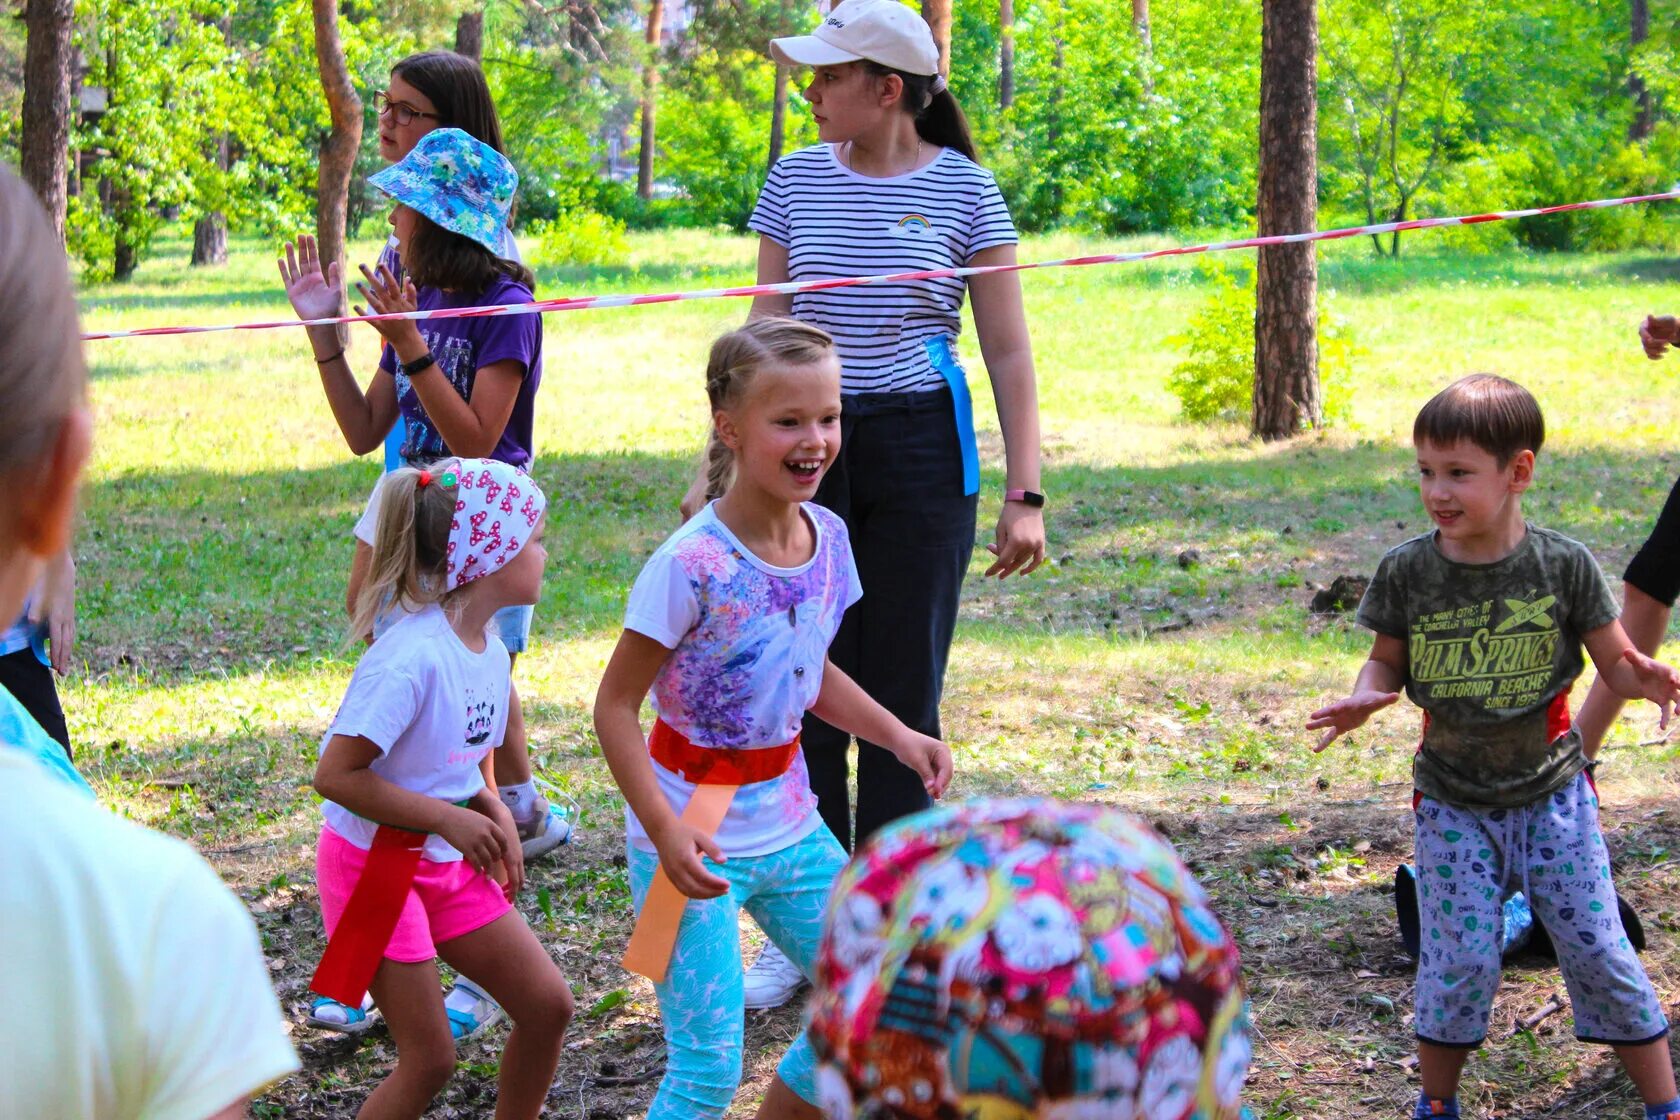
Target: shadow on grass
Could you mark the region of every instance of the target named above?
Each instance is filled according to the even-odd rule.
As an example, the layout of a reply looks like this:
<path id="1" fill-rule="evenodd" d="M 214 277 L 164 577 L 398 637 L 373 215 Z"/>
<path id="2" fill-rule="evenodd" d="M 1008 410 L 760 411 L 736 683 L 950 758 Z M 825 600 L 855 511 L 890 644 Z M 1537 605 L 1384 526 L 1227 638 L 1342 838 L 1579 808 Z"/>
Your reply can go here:
<path id="1" fill-rule="evenodd" d="M 187 674 L 254 671 L 274 662 L 343 655 L 343 597 L 351 550 L 350 531 L 377 476 L 368 461 L 346 461 L 331 467 L 225 474 L 210 468 L 118 476 L 88 486 L 80 541 L 82 649 L 97 672 L 126 662 Z M 1003 605 L 1027 620 L 1055 611 L 1098 616 L 1163 587 L 1206 597 L 1211 589 L 1283 586 L 1292 566 L 1332 563 L 1367 572 L 1384 550 L 1425 529 L 1406 450 L 1372 443 L 1340 447 L 1303 443 L 1283 448 L 1241 448 L 1198 462 L 1159 468 L 1059 465 L 1046 472 L 1053 567 L 1030 578 L 969 583 L 969 600 Z M 627 453 L 544 455 L 535 473 L 550 497 L 548 533 L 550 560 L 534 638 L 540 643 L 617 630 L 627 589 L 647 556 L 678 524 L 676 505 L 694 462 L 687 454 Z M 1645 537 L 1672 477 L 1671 456 L 1605 448 L 1547 454 L 1527 508 L 1535 522 L 1578 537 L 1608 557 L 1623 557 Z M 983 492 L 994 495 L 1002 480 L 994 471 Z M 982 522 L 978 537 L 990 540 L 990 523 Z"/>
<path id="2" fill-rule="evenodd" d="M 354 654 L 343 647 L 345 583 L 352 553 L 351 530 L 378 476 L 371 462 L 349 460 L 329 467 L 225 474 L 211 468 L 130 474 L 96 482 L 83 490 L 84 522 L 78 539 L 81 651 L 96 672 L 127 664 L 190 675 L 256 671 L 271 662 Z M 617 624 L 627 588 L 646 557 L 679 523 L 675 505 L 689 478 L 693 460 L 689 455 L 612 454 L 544 455 L 535 473 L 550 498 L 547 534 L 550 559 L 534 637 L 537 642 Z"/>

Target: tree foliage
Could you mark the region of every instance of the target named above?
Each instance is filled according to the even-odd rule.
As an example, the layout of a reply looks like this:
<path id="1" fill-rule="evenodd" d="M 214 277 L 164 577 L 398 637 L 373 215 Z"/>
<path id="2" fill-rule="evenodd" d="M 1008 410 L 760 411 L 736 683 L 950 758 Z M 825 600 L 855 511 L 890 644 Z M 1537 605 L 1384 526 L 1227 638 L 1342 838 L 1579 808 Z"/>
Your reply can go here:
<path id="1" fill-rule="evenodd" d="M 1556 0 L 1321 0 L 1319 186 L 1325 224 L 1531 204 L 1666 188 L 1680 155 L 1680 0 L 1652 0 L 1649 41 L 1631 45 L 1626 5 Z M 453 45 L 457 16 L 482 9 L 484 66 L 500 108 L 509 155 L 522 175 L 519 221 L 576 222 L 609 238 L 616 223 L 744 225 L 768 161 L 776 74 L 764 51 L 769 37 L 807 30 L 816 18 L 808 0 L 697 0 L 668 5 L 662 44 L 645 43 L 645 0 L 340 0 L 342 36 L 365 99 L 403 52 Z M 1023 230 L 1074 227 L 1110 234 L 1250 227 L 1254 218 L 1260 5 L 1194 0 L 1152 4 L 1147 50 L 1126 5 L 1097 0 L 1013 0 L 1012 103 L 1000 105 L 1000 0 L 954 0 L 950 82 Z M 77 42 L 88 68 L 81 83 L 109 91 L 110 112 L 76 127 L 71 145 L 90 160 L 71 212 L 71 244 L 96 274 L 132 267 L 158 231 L 219 210 L 236 232 L 271 234 L 308 227 L 326 112 L 316 78 L 308 0 L 79 0 Z M 1539 248 L 1591 248 L 1670 243 L 1675 225 L 1663 209 L 1642 207 L 1452 233 L 1464 248 L 1521 242 Z M 637 110 L 648 60 L 658 68 L 659 126 L 651 201 L 635 198 Z M 20 26 L 9 22 L 0 35 L 0 144 L 14 146 Z M 379 164 L 372 126 L 366 129 L 351 199 L 351 228 L 384 209 L 360 184 Z M 1632 74 L 1642 77 L 1656 107 L 1653 134 L 1630 144 Z M 784 151 L 815 141 L 796 73 L 787 113 Z M 215 157 L 221 136 L 230 144 L 225 168 Z"/>

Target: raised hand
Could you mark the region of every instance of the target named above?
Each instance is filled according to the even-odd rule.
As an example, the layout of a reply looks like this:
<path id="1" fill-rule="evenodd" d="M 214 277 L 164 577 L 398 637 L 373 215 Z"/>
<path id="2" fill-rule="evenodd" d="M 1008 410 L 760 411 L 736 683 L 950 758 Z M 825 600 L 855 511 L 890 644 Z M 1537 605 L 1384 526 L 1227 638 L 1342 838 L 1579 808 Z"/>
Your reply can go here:
<path id="1" fill-rule="evenodd" d="M 1372 713 L 1398 702 L 1401 693 L 1366 690 L 1357 690 L 1347 697 L 1311 713 L 1305 727 L 1310 730 L 1325 730 L 1314 749 L 1315 753 L 1323 751 L 1337 738 L 1363 725 Z"/>
<path id="2" fill-rule="evenodd" d="M 300 319 L 317 319 L 336 317 L 340 312 L 344 294 L 337 261 L 330 262 L 323 273 L 316 238 L 304 234 L 294 242 L 287 242 L 285 257 L 277 262 L 288 299 Z"/>
<path id="3" fill-rule="evenodd" d="M 368 309 L 359 305 L 354 308 L 357 314 L 384 314 L 417 311 L 418 292 L 412 281 L 393 274 L 386 265 L 380 264 L 375 272 L 364 265 L 359 266 L 365 280 L 356 282 L 357 290 L 367 302 Z M 414 320 L 389 320 L 370 323 L 389 343 L 400 350 L 405 342 L 414 342 L 420 339 L 418 328 Z"/>

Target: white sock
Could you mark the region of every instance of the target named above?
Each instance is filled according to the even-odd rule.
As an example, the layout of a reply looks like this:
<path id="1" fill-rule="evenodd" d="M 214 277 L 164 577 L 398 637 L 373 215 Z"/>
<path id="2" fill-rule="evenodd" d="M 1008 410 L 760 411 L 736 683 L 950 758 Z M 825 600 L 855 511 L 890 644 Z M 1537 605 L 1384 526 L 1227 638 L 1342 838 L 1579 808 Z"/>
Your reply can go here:
<path id="1" fill-rule="evenodd" d="M 537 797 L 534 782 L 527 781 L 522 783 L 502 787 L 499 792 L 501 798 L 516 819 L 524 819 L 529 817 L 533 810 L 533 804 Z"/>

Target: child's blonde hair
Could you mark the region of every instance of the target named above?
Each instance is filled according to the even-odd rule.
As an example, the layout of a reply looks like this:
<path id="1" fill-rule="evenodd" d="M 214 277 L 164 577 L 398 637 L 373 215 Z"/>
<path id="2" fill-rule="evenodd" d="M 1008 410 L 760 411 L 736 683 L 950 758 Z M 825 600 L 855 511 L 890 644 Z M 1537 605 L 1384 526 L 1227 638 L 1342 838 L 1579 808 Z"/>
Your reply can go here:
<path id="1" fill-rule="evenodd" d="M 407 466 L 390 472 L 381 484 L 379 509 L 369 571 L 358 596 L 351 623 L 351 642 L 372 633 L 376 617 L 387 610 L 413 611 L 430 604 L 443 602 L 449 595 L 447 577 L 448 543 L 457 500 L 457 484 L 444 482 L 445 473 L 456 465 L 449 460 L 424 470 Z M 420 485 L 423 473 L 429 478 L 425 486 Z"/>
<path id="2" fill-rule="evenodd" d="M 5 340 L 0 364 L 0 477 L 39 459 L 84 398 L 86 377 L 76 305 L 62 247 L 42 206 L 25 182 L 0 168 L 0 338 Z"/>
<path id="3" fill-rule="evenodd" d="M 713 413 L 738 406 L 755 375 L 770 363 L 805 367 L 823 361 L 834 353 L 833 337 L 819 328 L 788 317 L 763 317 L 750 320 L 744 326 L 718 338 L 711 348 L 707 371 L 707 393 Z M 713 427 L 704 455 L 707 500 L 715 500 L 727 491 L 734 478 L 734 455 Z"/>

